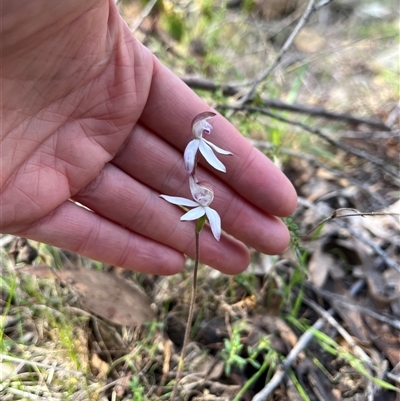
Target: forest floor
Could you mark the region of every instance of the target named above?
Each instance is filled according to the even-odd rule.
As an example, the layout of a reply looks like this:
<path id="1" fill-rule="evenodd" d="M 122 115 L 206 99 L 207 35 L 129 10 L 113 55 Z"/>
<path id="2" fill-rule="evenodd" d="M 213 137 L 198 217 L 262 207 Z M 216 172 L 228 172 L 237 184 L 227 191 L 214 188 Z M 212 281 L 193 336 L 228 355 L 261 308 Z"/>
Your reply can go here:
<path id="1" fill-rule="evenodd" d="M 285 220 L 292 235 L 291 247 L 281 255 L 269 256 L 252 251 L 252 262 L 247 271 L 231 278 L 201 265 L 194 322 L 180 386 L 182 400 L 226 401 L 231 400 L 400 401 L 400 95 L 399 2 L 333 2 L 313 13 L 285 52 L 285 45 L 306 11 L 307 2 L 259 2 L 249 10 L 218 6 L 212 1 L 164 1 L 162 7 L 157 4 L 148 13 L 135 2 L 121 1 L 121 13 L 136 36 L 215 109 L 225 115 L 257 147 L 281 167 L 295 186 L 300 200 L 295 214 Z M 0 395 L 2 400 L 168 400 L 174 384 L 191 292 L 193 261 L 188 259 L 186 271 L 171 277 L 151 276 L 104 265 L 49 246 L 6 235 L 1 236 Z M 248 101 L 243 102 L 256 78 L 261 77 Z"/>

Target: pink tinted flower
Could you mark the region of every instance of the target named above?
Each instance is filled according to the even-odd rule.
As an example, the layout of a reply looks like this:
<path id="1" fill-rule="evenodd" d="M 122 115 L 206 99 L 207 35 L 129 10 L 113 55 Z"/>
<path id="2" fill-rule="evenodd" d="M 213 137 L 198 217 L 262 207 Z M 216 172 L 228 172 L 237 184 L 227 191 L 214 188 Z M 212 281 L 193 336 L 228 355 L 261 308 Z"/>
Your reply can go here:
<path id="1" fill-rule="evenodd" d="M 209 222 L 214 237 L 219 241 L 221 234 L 221 220 L 219 214 L 213 209 L 209 207 L 214 198 L 214 193 L 212 188 L 208 183 L 202 182 L 198 182 L 196 178 L 192 174 L 189 178 L 190 182 L 190 188 L 192 196 L 194 200 L 190 200 L 182 197 L 176 197 L 164 195 L 160 195 L 160 197 L 173 204 L 182 206 L 195 207 L 179 218 L 182 221 L 196 220 L 205 215 Z"/>
<path id="2" fill-rule="evenodd" d="M 213 128 L 207 120 L 214 117 L 216 114 L 212 112 L 205 112 L 196 116 L 192 122 L 192 132 L 195 139 L 189 142 L 185 150 L 184 155 L 185 168 L 190 175 L 193 172 L 196 162 L 197 151 L 199 150 L 209 164 L 216 169 L 226 173 L 226 169 L 224 165 L 216 156 L 213 151 L 225 155 L 232 155 L 232 153 L 220 148 L 212 143 L 203 138 L 203 134 L 209 135 Z"/>

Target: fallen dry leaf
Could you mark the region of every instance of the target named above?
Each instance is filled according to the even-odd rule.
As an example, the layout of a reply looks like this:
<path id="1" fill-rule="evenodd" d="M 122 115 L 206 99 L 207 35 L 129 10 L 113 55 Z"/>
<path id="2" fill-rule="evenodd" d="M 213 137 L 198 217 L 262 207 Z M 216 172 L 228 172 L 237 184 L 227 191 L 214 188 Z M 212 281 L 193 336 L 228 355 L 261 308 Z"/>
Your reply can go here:
<path id="1" fill-rule="evenodd" d="M 44 278 L 57 277 L 61 280 L 72 286 L 80 295 L 80 302 L 84 309 L 113 323 L 125 326 L 137 326 L 154 318 L 154 313 L 150 306 L 150 299 L 138 287 L 122 278 L 113 274 L 94 270 L 75 267 L 71 269 L 66 268 L 53 274 L 50 269 L 41 264 L 37 269 L 35 265 L 30 265 L 18 270 L 21 272 L 27 273 Z"/>
<path id="2" fill-rule="evenodd" d="M 150 300 L 144 293 L 135 286 L 118 276 L 99 271 L 84 269 L 76 270 L 65 270 L 61 272 L 61 277 L 71 285 L 80 295 L 81 303 L 90 311 L 114 323 L 126 326 L 136 326 L 153 319 L 154 314 L 150 306 Z"/>
<path id="3" fill-rule="evenodd" d="M 372 317 L 368 316 L 364 316 L 364 320 L 369 331 L 371 339 L 379 350 L 380 350 L 386 355 L 392 366 L 396 366 L 400 361 L 400 340 L 399 331 L 393 329 L 383 324 L 377 320 Z"/>
<path id="4" fill-rule="evenodd" d="M 329 271 L 334 270 L 337 265 L 334 257 L 328 253 L 324 252 L 321 244 L 312 255 L 309 262 L 309 266 L 308 271 L 311 282 L 316 286 L 320 288 L 324 285 L 328 277 Z"/>
<path id="5" fill-rule="evenodd" d="M 90 362 L 92 370 L 93 371 L 97 371 L 97 377 L 103 379 L 107 378 L 107 376 L 109 369 L 109 365 L 104 361 L 95 353 L 91 356 Z"/>
<path id="6" fill-rule="evenodd" d="M 295 39 L 294 43 L 297 49 L 302 52 L 312 54 L 310 53 L 315 53 L 319 51 L 326 46 L 326 43 L 322 36 L 318 34 L 317 30 L 310 28 L 303 28 L 303 30 L 299 33 Z"/>
<path id="7" fill-rule="evenodd" d="M 23 273 L 33 275 L 36 277 L 46 279 L 54 279 L 57 277 L 56 276 L 49 267 L 48 265 L 44 264 L 36 264 L 34 265 L 26 265 L 22 267 L 17 270 L 19 273 Z"/>

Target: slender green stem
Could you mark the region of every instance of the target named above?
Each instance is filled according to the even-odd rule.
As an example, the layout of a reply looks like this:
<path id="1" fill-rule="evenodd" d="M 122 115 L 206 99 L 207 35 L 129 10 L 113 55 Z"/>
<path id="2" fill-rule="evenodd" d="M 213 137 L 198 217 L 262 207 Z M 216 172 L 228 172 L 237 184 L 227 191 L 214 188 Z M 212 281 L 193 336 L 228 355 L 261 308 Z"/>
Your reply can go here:
<path id="1" fill-rule="evenodd" d="M 179 383 L 181 378 L 184 366 L 184 356 L 189 339 L 190 335 L 193 318 L 197 287 L 197 276 L 199 261 L 199 240 L 200 232 L 204 224 L 204 220 L 201 224 L 197 224 L 195 232 L 195 262 L 193 274 L 193 278 L 190 302 L 188 316 L 185 331 L 184 340 L 179 361 L 178 366 L 175 382 L 171 398 L 171 401 L 174 401 L 177 394 L 178 390 Z"/>
<path id="2" fill-rule="evenodd" d="M 274 351 L 270 350 L 267 354 L 262 365 L 258 370 L 244 385 L 238 393 L 233 400 L 234 401 L 239 401 L 241 398 L 250 387 L 255 383 L 268 367 L 271 363 L 271 359 Z"/>

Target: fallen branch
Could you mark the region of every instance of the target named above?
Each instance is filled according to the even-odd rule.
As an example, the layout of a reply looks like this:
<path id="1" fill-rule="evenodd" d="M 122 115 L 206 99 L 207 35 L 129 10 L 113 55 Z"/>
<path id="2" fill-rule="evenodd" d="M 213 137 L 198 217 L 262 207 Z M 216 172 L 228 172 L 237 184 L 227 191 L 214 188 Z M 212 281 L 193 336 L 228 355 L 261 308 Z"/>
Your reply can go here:
<path id="1" fill-rule="evenodd" d="M 190 88 L 195 89 L 204 90 L 212 92 L 222 91 L 224 96 L 234 96 L 240 92 L 241 88 L 247 85 L 246 83 L 238 84 L 240 83 L 224 84 L 217 84 L 213 81 L 209 79 L 199 76 L 180 76 L 181 80 L 187 84 Z"/>
<path id="2" fill-rule="evenodd" d="M 390 127 L 380 121 L 366 119 L 345 113 L 340 113 L 329 111 L 322 107 L 315 107 L 296 104 L 291 104 L 283 102 L 279 100 L 273 99 L 262 98 L 261 102 L 266 106 L 273 109 L 285 110 L 303 114 L 311 115 L 332 120 L 339 120 L 358 125 L 362 124 L 386 131 L 390 131 Z M 224 96 L 236 96 L 248 83 L 226 83 L 217 84 L 212 80 L 199 76 L 184 76 L 180 79 L 193 89 L 205 90 L 212 92 L 221 91 Z"/>
<path id="3" fill-rule="evenodd" d="M 260 113 L 275 119 L 279 121 L 287 123 L 291 125 L 296 126 L 319 137 L 331 145 L 340 149 L 346 152 L 367 160 L 398 180 L 398 171 L 394 171 L 387 167 L 387 162 L 381 160 L 362 150 L 347 146 L 331 138 L 318 129 L 313 128 L 305 124 L 295 120 L 292 120 L 270 112 L 264 108 L 252 106 L 241 106 L 219 105 L 216 109 L 224 109 L 243 110 L 252 113 Z"/>
<path id="4" fill-rule="evenodd" d="M 380 121 L 374 120 L 370 120 L 359 117 L 354 116 L 350 114 L 344 113 L 338 113 L 326 110 L 322 107 L 313 107 L 296 104 L 289 104 L 282 102 L 278 100 L 268 99 L 262 98 L 261 100 L 264 105 L 270 108 L 291 111 L 303 114 L 306 114 L 333 120 L 340 120 L 345 121 L 349 123 L 356 124 L 364 124 L 385 131 L 390 131 L 390 127 Z"/>

